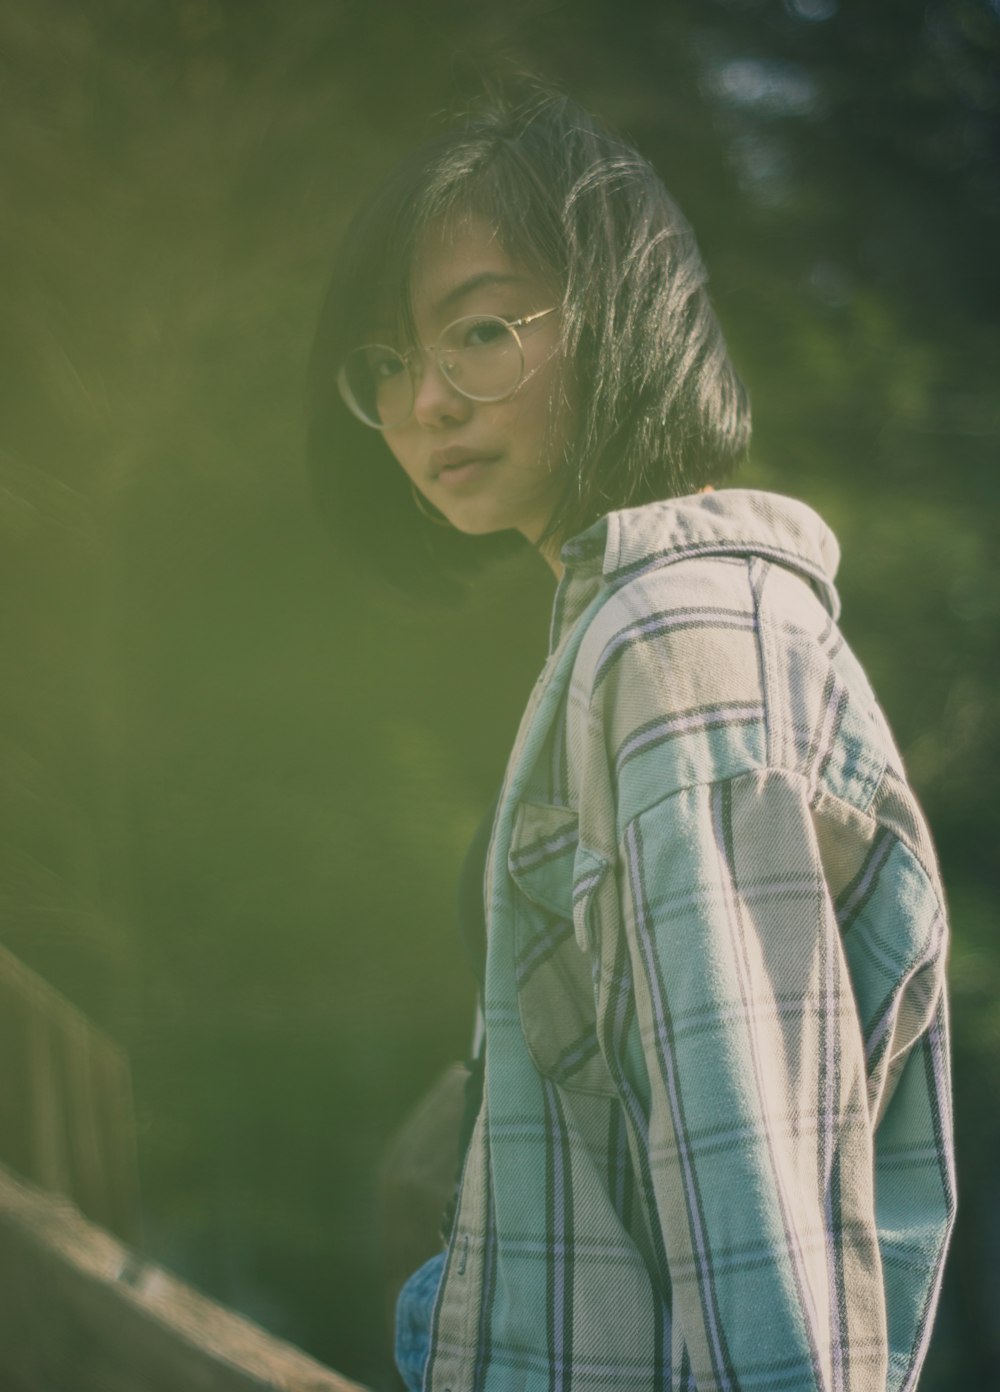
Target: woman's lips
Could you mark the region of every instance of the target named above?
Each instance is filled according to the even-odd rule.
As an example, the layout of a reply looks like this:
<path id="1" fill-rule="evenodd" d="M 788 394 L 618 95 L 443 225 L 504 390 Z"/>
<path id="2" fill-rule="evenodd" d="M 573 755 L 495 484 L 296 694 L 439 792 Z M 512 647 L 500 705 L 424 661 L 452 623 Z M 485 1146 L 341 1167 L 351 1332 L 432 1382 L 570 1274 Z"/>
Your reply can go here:
<path id="1" fill-rule="evenodd" d="M 432 476 L 436 481 L 449 487 L 458 486 L 475 478 L 490 465 L 496 461 L 497 456 L 488 456 L 477 453 L 472 449 L 454 448 L 434 452 L 430 459 Z"/>
<path id="2" fill-rule="evenodd" d="M 437 482 L 447 487 L 457 487 L 475 479 L 495 461 L 487 459 L 473 459 L 461 465 L 449 466 L 443 469 L 437 476 Z"/>

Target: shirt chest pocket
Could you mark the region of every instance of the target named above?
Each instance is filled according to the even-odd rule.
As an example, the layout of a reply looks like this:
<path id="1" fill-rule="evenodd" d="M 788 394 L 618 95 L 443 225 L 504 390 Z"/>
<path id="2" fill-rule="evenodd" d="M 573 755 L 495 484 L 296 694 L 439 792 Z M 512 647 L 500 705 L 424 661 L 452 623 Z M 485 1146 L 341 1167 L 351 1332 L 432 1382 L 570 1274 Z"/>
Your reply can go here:
<path id="1" fill-rule="evenodd" d="M 517 809 L 507 866 L 516 887 L 514 898 L 517 996 L 522 1032 L 533 1059 L 540 1072 L 567 1089 L 613 1095 L 616 1091 L 599 1045 L 592 970 L 591 911 L 593 894 L 607 867 L 603 860 L 579 845 L 577 819 L 571 809 L 524 802 Z"/>

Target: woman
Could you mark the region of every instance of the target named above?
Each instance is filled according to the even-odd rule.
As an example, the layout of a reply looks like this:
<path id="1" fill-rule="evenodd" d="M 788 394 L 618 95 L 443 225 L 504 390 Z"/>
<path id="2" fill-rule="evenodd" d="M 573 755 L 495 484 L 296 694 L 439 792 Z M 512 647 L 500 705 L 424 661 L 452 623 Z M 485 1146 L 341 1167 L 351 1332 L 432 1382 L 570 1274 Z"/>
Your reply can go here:
<path id="1" fill-rule="evenodd" d="M 692 233 L 649 165 L 567 100 L 542 93 L 484 110 L 406 160 L 360 213 L 344 243 L 313 356 L 313 468 L 345 549 L 411 593 L 468 569 L 493 534 L 521 533 L 557 576 L 549 656 L 527 706 L 499 797 L 485 861 L 484 1076 L 445 1250 L 413 1276 L 400 1301 L 400 1362 L 408 1386 L 432 1389 L 910 1389 L 926 1349 L 954 1207 L 943 963 L 947 931 L 933 850 L 880 709 L 837 628 L 836 541 L 804 504 L 754 491 L 714 491 L 746 451 L 748 400 L 727 356 Z"/>

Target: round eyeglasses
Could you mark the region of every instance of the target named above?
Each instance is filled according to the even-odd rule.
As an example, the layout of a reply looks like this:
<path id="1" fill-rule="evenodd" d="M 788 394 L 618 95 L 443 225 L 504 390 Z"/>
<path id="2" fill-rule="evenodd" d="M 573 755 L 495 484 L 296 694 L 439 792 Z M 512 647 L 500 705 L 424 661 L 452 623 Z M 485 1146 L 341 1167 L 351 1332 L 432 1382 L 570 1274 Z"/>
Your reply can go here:
<path id="1" fill-rule="evenodd" d="M 513 321 L 491 315 L 473 315 L 460 318 L 446 327 L 435 345 L 417 346 L 403 353 L 383 344 L 365 344 L 349 353 L 338 372 L 337 383 L 344 402 L 359 420 L 375 429 L 395 429 L 408 422 L 414 406 L 418 363 L 425 353 L 431 355 L 439 372 L 456 391 L 472 401 L 493 402 L 506 398 L 525 380 L 525 356 L 519 332 L 555 311 L 553 307 Z"/>

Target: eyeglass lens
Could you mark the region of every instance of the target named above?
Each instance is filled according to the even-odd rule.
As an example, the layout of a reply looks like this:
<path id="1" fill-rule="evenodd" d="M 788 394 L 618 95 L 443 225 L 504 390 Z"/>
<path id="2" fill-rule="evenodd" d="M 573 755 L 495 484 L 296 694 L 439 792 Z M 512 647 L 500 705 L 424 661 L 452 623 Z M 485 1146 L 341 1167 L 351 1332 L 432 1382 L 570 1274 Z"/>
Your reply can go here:
<path id="1" fill-rule="evenodd" d="M 439 371 L 456 390 L 470 399 L 484 401 L 500 400 L 517 388 L 523 373 L 523 354 L 516 331 L 502 318 L 491 316 L 468 316 L 449 325 L 432 351 Z M 409 418 L 414 402 L 414 375 L 405 356 L 385 345 L 365 345 L 348 354 L 337 380 L 346 403 L 364 422 L 382 429 L 400 426 Z"/>

